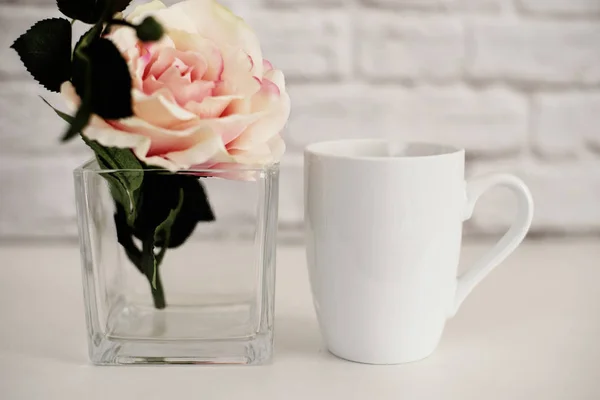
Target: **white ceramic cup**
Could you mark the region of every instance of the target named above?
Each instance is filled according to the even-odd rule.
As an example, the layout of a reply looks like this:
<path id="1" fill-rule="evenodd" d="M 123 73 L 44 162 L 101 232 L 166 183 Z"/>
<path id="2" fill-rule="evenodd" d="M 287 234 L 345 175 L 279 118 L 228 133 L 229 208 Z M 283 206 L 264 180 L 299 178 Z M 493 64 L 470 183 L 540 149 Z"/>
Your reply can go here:
<path id="1" fill-rule="evenodd" d="M 446 320 L 454 315 L 466 296 L 487 274 L 517 248 L 525 236 L 532 222 L 533 204 L 529 190 L 521 180 L 511 175 L 496 174 L 465 180 L 464 173 L 465 150 L 432 144 L 414 143 L 396 144 L 381 140 L 342 140 L 311 144 L 305 150 L 305 215 L 307 258 L 314 303 L 325 344 L 332 353 L 347 360 L 373 364 L 394 364 L 415 361 L 429 356 L 435 349 L 441 337 Z M 500 241 L 464 274 L 457 278 L 463 221 L 470 218 L 476 201 L 485 191 L 494 186 L 504 186 L 512 190 L 518 201 L 518 211 L 513 225 Z"/>

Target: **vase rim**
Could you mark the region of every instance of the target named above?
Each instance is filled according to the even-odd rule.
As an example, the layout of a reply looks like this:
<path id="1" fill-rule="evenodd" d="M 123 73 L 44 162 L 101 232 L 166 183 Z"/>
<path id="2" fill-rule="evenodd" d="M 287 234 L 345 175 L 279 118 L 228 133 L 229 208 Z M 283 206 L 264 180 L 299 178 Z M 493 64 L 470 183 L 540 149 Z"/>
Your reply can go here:
<path id="1" fill-rule="evenodd" d="M 250 172 L 268 172 L 278 170 L 280 163 L 271 163 L 260 166 L 239 164 L 229 164 L 233 166 L 229 168 L 193 168 L 171 172 L 175 174 L 214 173 Z M 74 170 L 74 174 L 80 174 L 92 172 L 102 173 L 123 172 L 164 172 L 167 170 L 150 168 L 134 169 L 102 169 L 95 158 L 91 158 Z"/>

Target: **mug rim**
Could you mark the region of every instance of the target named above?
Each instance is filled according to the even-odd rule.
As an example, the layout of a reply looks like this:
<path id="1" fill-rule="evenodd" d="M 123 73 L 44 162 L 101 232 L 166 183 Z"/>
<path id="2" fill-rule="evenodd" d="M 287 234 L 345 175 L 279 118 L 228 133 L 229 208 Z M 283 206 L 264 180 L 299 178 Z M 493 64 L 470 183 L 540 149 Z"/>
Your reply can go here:
<path id="1" fill-rule="evenodd" d="M 407 160 L 420 160 L 460 155 L 464 155 L 465 150 L 448 144 L 422 141 L 399 141 L 384 139 L 340 139 L 336 140 L 331 140 L 315 142 L 306 146 L 304 151 L 306 155 L 310 154 L 320 157 L 360 161 L 385 162 L 389 162 Z M 398 148 L 417 147 L 431 150 L 425 154 L 403 155 L 373 155 L 345 154 L 339 150 L 345 145 L 383 145 L 381 144 Z M 435 154 L 427 154 L 431 152 Z"/>

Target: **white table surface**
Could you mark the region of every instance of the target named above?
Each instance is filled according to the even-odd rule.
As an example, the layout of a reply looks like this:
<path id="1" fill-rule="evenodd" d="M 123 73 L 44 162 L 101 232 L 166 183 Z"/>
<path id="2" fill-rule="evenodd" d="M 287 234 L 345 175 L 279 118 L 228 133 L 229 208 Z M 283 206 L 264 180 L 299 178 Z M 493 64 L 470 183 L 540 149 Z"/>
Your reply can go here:
<path id="1" fill-rule="evenodd" d="M 599 238 L 567 242 L 553 241 L 530 241 L 484 281 L 466 301 L 456 317 L 448 323 L 440 346 L 432 356 L 422 362 L 396 366 L 370 366 L 339 360 L 323 349 L 311 303 L 303 250 L 299 247 L 280 247 L 278 259 L 276 330 L 276 351 L 272 365 L 253 367 L 159 366 L 95 367 L 88 363 L 78 252 L 76 245 L 17 246 L 4 244 L 0 249 L 0 399 L 86 400 L 91 399 L 205 399 L 209 400 L 296 399 L 534 399 L 600 399 L 600 242 Z M 488 244 L 470 244 L 464 248 L 463 261 L 468 262 L 481 252 Z"/>

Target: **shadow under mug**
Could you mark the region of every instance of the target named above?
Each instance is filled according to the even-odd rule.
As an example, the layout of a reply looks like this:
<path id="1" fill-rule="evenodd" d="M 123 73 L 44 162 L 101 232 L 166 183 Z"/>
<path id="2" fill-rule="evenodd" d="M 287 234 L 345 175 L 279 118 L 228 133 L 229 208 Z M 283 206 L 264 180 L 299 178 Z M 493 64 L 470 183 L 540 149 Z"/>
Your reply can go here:
<path id="1" fill-rule="evenodd" d="M 314 303 L 322 335 L 329 350 L 337 356 L 352 361 L 375 364 L 394 364 L 415 361 L 429 356 L 437 347 L 447 319 L 453 316 L 470 291 L 521 243 L 531 224 L 534 204 L 529 190 L 521 180 L 511 175 L 495 174 L 464 180 L 465 150 L 432 144 L 418 143 L 392 143 L 382 140 L 365 139 L 322 142 L 309 145 L 305 151 L 305 227 L 307 259 Z M 494 186 L 504 186 L 512 190 L 518 200 L 518 211 L 513 225 L 497 244 L 465 273 L 457 278 L 463 222 L 471 217 L 476 201 L 485 191 Z"/>

